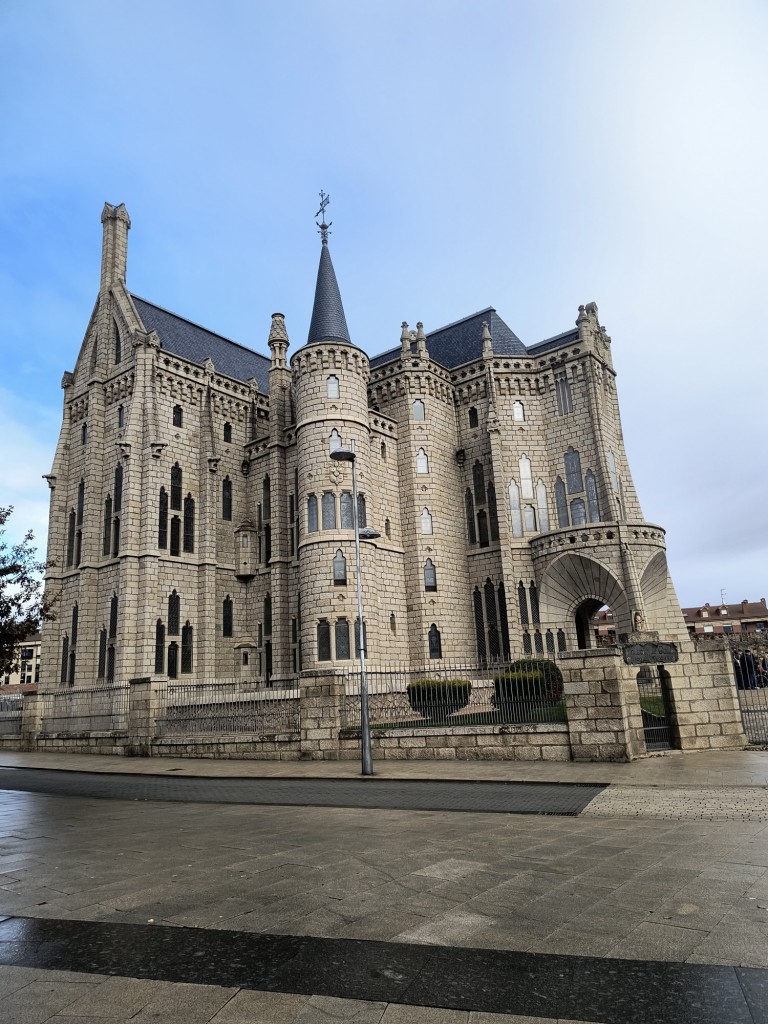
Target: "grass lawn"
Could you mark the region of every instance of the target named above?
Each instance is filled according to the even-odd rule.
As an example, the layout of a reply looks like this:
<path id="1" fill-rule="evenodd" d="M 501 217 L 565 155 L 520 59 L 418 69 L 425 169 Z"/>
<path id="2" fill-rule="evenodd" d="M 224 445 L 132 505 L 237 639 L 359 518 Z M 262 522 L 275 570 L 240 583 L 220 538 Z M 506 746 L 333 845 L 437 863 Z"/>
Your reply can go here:
<path id="1" fill-rule="evenodd" d="M 484 712 L 464 713 L 460 712 L 442 719 L 432 719 L 418 717 L 404 721 L 382 722 L 372 723 L 371 729 L 442 727 L 485 725 L 523 724 L 554 722 L 567 722 L 565 703 L 561 700 L 555 705 L 541 704 L 509 705 L 502 708 L 489 710 Z"/>

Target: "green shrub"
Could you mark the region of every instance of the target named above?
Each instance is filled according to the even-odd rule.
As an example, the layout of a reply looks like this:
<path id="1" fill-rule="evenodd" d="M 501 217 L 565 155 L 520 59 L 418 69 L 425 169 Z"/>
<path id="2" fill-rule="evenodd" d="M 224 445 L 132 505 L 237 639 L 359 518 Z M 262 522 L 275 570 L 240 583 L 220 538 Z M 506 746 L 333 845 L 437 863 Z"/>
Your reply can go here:
<path id="1" fill-rule="evenodd" d="M 517 660 L 511 664 L 508 671 L 494 677 L 494 694 L 492 700 L 496 708 L 512 703 L 524 701 L 558 702 L 561 698 L 563 693 L 563 684 L 562 673 L 555 663 L 547 659 L 530 658 Z"/>
<path id="2" fill-rule="evenodd" d="M 410 682 L 405 689 L 411 708 L 423 717 L 437 720 L 444 719 L 462 709 L 468 704 L 471 693 L 471 681 L 464 679 L 430 679 L 426 678 Z"/>

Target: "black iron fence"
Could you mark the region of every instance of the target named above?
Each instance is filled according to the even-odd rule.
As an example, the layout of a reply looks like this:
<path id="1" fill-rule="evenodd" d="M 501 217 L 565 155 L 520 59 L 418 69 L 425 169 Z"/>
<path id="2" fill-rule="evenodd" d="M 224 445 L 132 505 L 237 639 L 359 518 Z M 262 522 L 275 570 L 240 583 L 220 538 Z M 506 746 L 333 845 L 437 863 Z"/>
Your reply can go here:
<path id="1" fill-rule="evenodd" d="M 128 683 L 115 683 L 94 687 L 71 687 L 42 694 L 42 710 L 41 735 L 81 735 L 95 733 L 125 733 L 128 727 L 129 687 Z"/>
<path id="2" fill-rule="evenodd" d="M 0 736 L 20 737 L 22 728 L 22 707 L 23 697 L 21 693 L 0 695 Z"/>
<path id="3" fill-rule="evenodd" d="M 163 684 L 157 693 L 156 734 L 158 738 L 177 738 L 202 736 L 246 734 L 252 738 L 299 732 L 300 716 L 299 686 L 296 677 L 286 679 L 271 679 L 268 686 L 262 683 L 227 680 Z"/>
<path id="4" fill-rule="evenodd" d="M 744 730 L 749 741 L 756 744 L 768 744 L 768 631 L 739 634 L 710 634 L 698 635 L 693 638 L 698 650 L 704 650 L 725 646 L 729 652 L 734 682 L 737 690 Z"/>
<path id="5" fill-rule="evenodd" d="M 513 663 L 479 666 L 440 663 L 419 669 L 378 667 L 366 671 L 370 720 L 372 729 L 418 727 L 448 727 L 482 725 L 505 725 L 560 722 L 567 721 L 563 691 L 562 674 L 554 660 L 527 658 Z M 344 678 L 342 705 L 342 727 L 360 728 L 360 669 L 353 669 Z"/>

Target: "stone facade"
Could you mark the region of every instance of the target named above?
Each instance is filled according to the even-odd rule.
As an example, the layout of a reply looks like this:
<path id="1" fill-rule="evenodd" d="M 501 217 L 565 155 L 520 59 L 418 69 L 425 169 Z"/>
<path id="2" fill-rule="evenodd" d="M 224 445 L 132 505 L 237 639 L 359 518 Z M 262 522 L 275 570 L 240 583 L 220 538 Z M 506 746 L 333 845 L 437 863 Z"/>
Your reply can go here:
<path id="1" fill-rule="evenodd" d="M 331 445 L 354 446 L 366 518 L 382 535 L 363 551 L 367 652 L 370 663 L 421 666 L 570 651 L 591 645 L 589 618 L 602 603 L 612 606 L 619 636 L 644 627 L 678 642 L 688 635 L 667 569 L 663 528 L 644 521 L 624 450 L 610 343 L 593 303 L 580 307 L 575 329 L 526 349 L 492 309 L 430 334 L 403 324 L 399 345 L 372 360 L 350 340 L 324 238 L 312 338 L 290 358 L 285 317 L 275 313 L 268 336 L 269 359 L 134 296 L 125 285 L 129 218 L 124 207 L 106 205 L 102 217 L 104 236 L 100 292 L 73 371 L 63 374 L 64 420 L 50 476 L 49 584 L 59 595 L 60 616 L 44 630 L 41 685 L 47 688 L 141 678 L 276 680 L 346 663 L 356 656 L 356 613 L 350 465 L 329 460 Z"/>

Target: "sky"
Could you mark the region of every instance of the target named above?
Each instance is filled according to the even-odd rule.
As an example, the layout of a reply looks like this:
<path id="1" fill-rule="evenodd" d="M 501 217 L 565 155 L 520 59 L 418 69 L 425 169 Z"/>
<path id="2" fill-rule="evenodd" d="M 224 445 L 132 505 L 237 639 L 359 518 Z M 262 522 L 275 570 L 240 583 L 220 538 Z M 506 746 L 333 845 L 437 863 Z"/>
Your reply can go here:
<path id="1" fill-rule="evenodd" d="M 46 482 L 61 421 L 61 374 L 72 369 L 98 292 L 102 203 L 125 203 L 131 217 L 127 282 L 133 292 L 266 354 L 271 312 L 283 311 L 294 349 L 307 340 L 319 249 L 314 219 L 320 188 L 330 193 L 331 246 L 352 339 L 372 355 L 399 344 L 400 322 L 423 321 L 427 332 L 492 305 L 527 345 L 571 328 L 580 304 L 595 300 L 612 341 L 626 447 L 646 520 L 665 526 L 672 575 L 683 606 L 768 597 L 768 362 L 765 349 L 768 124 L 768 4 L 758 0 L 157 0 L 0 0 L 0 505 L 15 505 L 10 534 L 31 528 L 44 549 L 49 505 Z"/>

